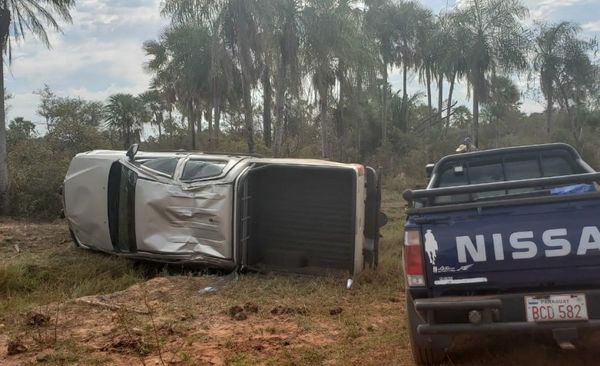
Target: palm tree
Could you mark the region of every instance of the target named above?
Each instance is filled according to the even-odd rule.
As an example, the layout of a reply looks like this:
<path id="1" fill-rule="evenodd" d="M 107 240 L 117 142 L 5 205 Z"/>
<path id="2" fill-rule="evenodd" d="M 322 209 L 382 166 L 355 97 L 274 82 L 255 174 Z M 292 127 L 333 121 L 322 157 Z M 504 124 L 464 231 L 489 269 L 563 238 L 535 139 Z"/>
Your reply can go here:
<path id="1" fill-rule="evenodd" d="M 372 59 L 372 50 L 362 30 L 362 20 L 360 11 L 354 9 L 350 0 L 310 0 L 303 10 L 302 19 L 305 32 L 303 47 L 305 65 L 311 78 L 312 85 L 318 96 L 319 113 L 318 118 L 321 136 L 321 147 L 323 159 L 331 156 L 329 135 L 333 132 L 329 117 L 329 102 L 332 87 L 336 85 L 336 81 L 345 78 L 348 71 L 356 68 Z"/>
<path id="2" fill-rule="evenodd" d="M 212 38 L 208 29 L 194 22 L 176 25 L 163 32 L 159 41 L 147 41 L 144 45 L 145 53 L 152 57 L 147 64 L 147 69 L 155 74 L 155 85 L 172 92 L 172 104 L 177 103 L 181 112 L 187 117 L 189 126 L 192 150 L 196 149 L 197 131 L 201 130 L 202 113 L 203 109 L 207 111 L 206 115 L 209 122 L 209 131 L 212 131 L 212 97 L 213 89 L 211 76 L 212 62 Z"/>
<path id="3" fill-rule="evenodd" d="M 56 19 L 71 22 L 70 10 L 75 4 L 75 0 L 1 0 L 0 5 L 0 213 L 6 213 L 7 203 L 8 175 L 6 145 L 6 128 L 4 74 L 4 57 L 6 53 L 10 63 L 12 46 L 11 39 L 18 42 L 24 40 L 27 31 L 31 32 L 35 37 L 41 40 L 48 48 L 50 44 L 46 29 L 48 28 L 59 31 L 60 27 Z"/>
<path id="4" fill-rule="evenodd" d="M 564 69 L 566 58 L 570 45 L 576 43 L 577 36 L 580 31 L 579 27 L 569 22 L 561 22 L 561 23 L 549 25 L 543 23 L 539 24 L 536 32 L 533 68 L 538 75 L 541 90 L 546 100 L 546 134 L 549 139 L 551 133 L 552 115 L 558 91 L 560 73 Z"/>
<path id="5" fill-rule="evenodd" d="M 240 68 L 241 76 L 242 101 L 247 142 L 249 152 L 255 152 L 252 91 L 257 82 L 258 76 L 257 66 L 259 62 L 257 55 L 260 55 L 259 28 L 258 18 L 264 5 L 260 0 L 226 0 L 222 1 L 202 0 L 167 0 L 163 3 L 162 14 L 171 16 L 174 24 L 182 24 L 193 20 L 208 24 L 210 24 L 213 35 L 221 39 L 224 45 L 230 46 L 230 54 L 234 56 Z"/>
<path id="6" fill-rule="evenodd" d="M 402 124 L 406 124 L 409 102 L 408 93 L 407 89 L 408 85 L 407 81 L 409 69 L 415 65 L 416 61 L 416 50 L 418 24 L 417 20 L 422 9 L 421 5 L 413 1 L 402 1 L 399 5 L 396 20 L 398 38 L 397 41 L 397 54 L 396 65 L 402 66 L 402 104 L 399 118 L 403 120 Z"/>
<path id="7" fill-rule="evenodd" d="M 593 61 L 590 56 L 597 47 L 596 40 L 584 40 L 579 38 L 576 33 L 572 36 L 566 38 L 563 46 L 564 48 L 560 58 L 559 68 L 555 82 L 559 106 L 566 113 L 569 124 L 569 129 L 573 136 L 576 145 L 581 147 L 583 134 L 583 127 L 581 124 L 581 116 L 587 108 L 587 106 L 593 96 L 598 97 L 599 88 L 598 79 L 600 72 L 598 66 Z"/>
<path id="8" fill-rule="evenodd" d="M 276 0 L 274 6 L 276 12 L 274 17 L 273 36 L 274 43 L 276 68 L 275 75 L 275 120 L 273 146 L 273 153 L 276 157 L 281 155 L 286 132 L 285 113 L 286 99 L 290 90 L 295 97 L 299 90 L 301 75 L 298 63 L 298 59 L 301 35 L 300 31 L 301 27 L 300 0 Z"/>
<path id="9" fill-rule="evenodd" d="M 162 138 L 162 130 L 164 119 L 164 114 L 165 107 L 159 91 L 156 89 L 150 89 L 139 96 L 146 110 L 148 115 L 151 116 L 150 124 L 156 126 L 158 130 L 158 134 L 159 142 Z"/>
<path id="10" fill-rule="evenodd" d="M 364 2 L 368 7 L 366 14 L 366 26 L 369 32 L 373 34 L 378 50 L 381 67 L 382 83 L 381 100 L 382 98 L 381 117 L 381 143 L 384 144 L 387 140 L 388 108 L 389 92 L 388 71 L 389 67 L 398 59 L 397 50 L 397 43 L 398 35 L 396 23 L 396 19 L 399 11 L 397 4 L 387 0 L 369 0 Z"/>
<path id="11" fill-rule="evenodd" d="M 428 109 L 430 116 L 433 116 L 432 95 L 431 86 L 432 80 L 436 72 L 436 57 L 435 59 L 436 47 L 437 25 L 430 10 L 421 7 L 417 7 L 412 10 L 415 14 L 414 21 L 416 22 L 415 27 L 416 32 L 414 49 L 415 56 L 414 61 L 414 67 L 418 72 L 420 81 L 426 85 Z"/>
<path id="12" fill-rule="evenodd" d="M 108 103 L 105 107 L 106 111 L 106 122 L 109 129 L 118 133 L 123 144 L 122 146 L 126 149 L 134 142 L 139 140 L 146 114 L 143 103 L 141 99 L 130 94 L 116 94 L 109 97 Z"/>
<path id="13" fill-rule="evenodd" d="M 450 118 L 452 114 L 452 110 L 453 94 L 456 82 L 464 77 L 467 71 L 468 59 L 467 61 L 468 45 L 468 39 L 465 34 L 460 28 L 460 23 L 457 22 L 457 17 L 450 13 L 440 17 L 439 22 L 440 26 L 436 43 L 438 46 L 436 60 L 438 71 L 443 74 L 449 83 L 448 97 L 447 99 L 445 123 L 447 130 L 450 126 Z M 439 100 L 438 106 L 441 119 L 442 107 L 441 100 Z"/>
<path id="14" fill-rule="evenodd" d="M 479 105 L 486 99 L 489 81 L 489 77 L 498 73 L 508 74 L 526 69 L 528 65 L 526 55 L 529 43 L 528 33 L 521 22 L 528 14 L 528 9 L 518 0 L 466 0 L 456 16 L 457 22 L 470 50 L 468 56 L 468 80 L 472 88 L 473 108 L 473 138 L 476 146 L 479 142 Z"/>
<path id="15" fill-rule="evenodd" d="M 518 112 L 520 96 L 519 89 L 509 77 L 495 75 L 491 77 L 489 88 L 489 98 L 484 105 L 485 110 L 484 111 L 488 118 L 488 122 L 494 131 L 495 142 L 494 146 L 498 146 L 498 139 L 499 141 L 501 127 L 500 122 L 507 119 L 510 113 Z"/>

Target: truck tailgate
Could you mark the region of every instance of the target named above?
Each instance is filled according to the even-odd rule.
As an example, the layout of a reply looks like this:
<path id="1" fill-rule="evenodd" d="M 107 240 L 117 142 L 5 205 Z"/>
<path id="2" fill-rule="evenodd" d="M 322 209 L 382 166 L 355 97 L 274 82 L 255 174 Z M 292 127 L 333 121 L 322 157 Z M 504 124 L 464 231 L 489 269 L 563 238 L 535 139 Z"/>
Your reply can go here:
<path id="1" fill-rule="evenodd" d="M 411 216 L 411 224 L 420 224 L 423 241 L 424 259 L 429 287 L 444 290 L 467 288 L 477 282 L 477 289 L 502 290 L 544 286 L 558 287 L 572 285 L 582 286 L 600 284 L 600 198 L 591 199 L 497 207 L 476 208 Z"/>

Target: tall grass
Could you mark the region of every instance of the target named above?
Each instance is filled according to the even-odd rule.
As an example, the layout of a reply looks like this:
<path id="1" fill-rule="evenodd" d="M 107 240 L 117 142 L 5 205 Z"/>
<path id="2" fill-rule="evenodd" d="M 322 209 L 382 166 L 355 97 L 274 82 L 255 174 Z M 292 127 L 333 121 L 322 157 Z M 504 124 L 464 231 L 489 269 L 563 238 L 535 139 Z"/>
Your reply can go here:
<path id="1" fill-rule="evenodd" d="M 108 293 L 124 289 L 131 285 L 144 279 L 144 271 L 136 268 L 134 262 L 114 257 L 66 247 L 38 254 L 26 254 L 13 258 L 9 261 L 0 261 L 0 319 L 9 317 L 18 312 L 25 311 L 32 307 L 49 303 L 93 294 Z"/>

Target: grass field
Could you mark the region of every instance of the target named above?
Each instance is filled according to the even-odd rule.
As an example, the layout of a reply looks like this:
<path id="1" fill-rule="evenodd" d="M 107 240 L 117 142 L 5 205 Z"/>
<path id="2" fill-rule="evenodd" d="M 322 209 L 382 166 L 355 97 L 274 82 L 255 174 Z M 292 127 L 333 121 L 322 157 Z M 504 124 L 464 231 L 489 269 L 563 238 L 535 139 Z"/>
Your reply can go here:
<path id="1" fill-rule="evenodd" d="M 365 271 L 357 277 L 351 290 L 345 288 L 346 278 L 330 276 L 322 277 L 248 274 L 240 276 L 193 275 L 180 270 L 133 262 L 73 248 L 65 224 L 0 222 L 0 348 L 0 365 L 48 364 L 52 365 L 93 364 L 142 365 L 321 365 L 412 365 L 404 317 L 404 299 L 401 266 L 401 230 L 403 203 L 399 197 L 387 195 L 382 207 L 391 219 L 384 229 L 379 269 Z M 498 339 L 466 338 L 458 339 L 447 360 L 447 364 L 491 365 L 514 364 L 595 364 L 597 338 L 591 338 L 575 353 L 559 351 L 548 336 L 512 336 Z M 208 286 L 217 287 L 216 292 L 198 292 Z"/>

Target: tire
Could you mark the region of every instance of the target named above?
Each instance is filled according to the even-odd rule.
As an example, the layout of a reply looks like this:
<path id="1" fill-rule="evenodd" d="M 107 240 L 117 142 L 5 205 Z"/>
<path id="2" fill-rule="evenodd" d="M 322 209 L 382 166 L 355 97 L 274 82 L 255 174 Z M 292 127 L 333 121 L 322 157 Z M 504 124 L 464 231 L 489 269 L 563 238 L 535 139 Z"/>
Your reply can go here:
<path id="1" fill-rule="evenodd" d="M 407 292 L 406 297 L 406 307 L 408 323 L 409 337 L 413 358 L 417 365 L 424 365 L 428 366 L 439 365 L 443 362 L 446 357 L 446 349 L 450 346 L 451 340 L 449 336 L 423 336 L 418 334 L 417 330 L 417 326 L 424 323 L 421 317 L 414 308 L 414 304 L 411 296 Z"/>

